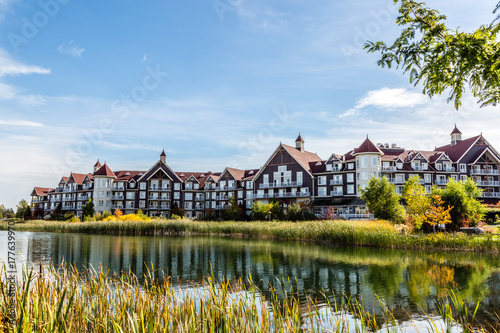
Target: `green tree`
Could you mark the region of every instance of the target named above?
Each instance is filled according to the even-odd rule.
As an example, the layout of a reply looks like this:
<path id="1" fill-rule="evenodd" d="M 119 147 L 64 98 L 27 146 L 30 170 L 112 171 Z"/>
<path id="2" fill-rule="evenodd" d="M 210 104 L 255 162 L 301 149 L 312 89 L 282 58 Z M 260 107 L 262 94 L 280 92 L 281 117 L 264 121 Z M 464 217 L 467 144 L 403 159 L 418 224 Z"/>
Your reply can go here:
<path id="1" fill-rule="evenodd" d="M 272 206 L 270 210 L 271 218 L 273 220 L 283 220 L 284 218 L 284 211 L 283 204 L 276 198 L 271 198 L 269 201 L 269 202 Z"/>
<path id="2" fill-rule="evenodd" d="M 426 212 L 430 209 L 431 203 L 431 199 L 428 195 L 424 187 L 420 184 L 420 180 L 421 180 L 419 176 L 413 176 L 408 179 L 403 186 L 402 197 L 405 202 L 407 215 L 410 220 L 415 230 L 420 230 L 423 224 L 427 220 L 426 216 Z"/>
<path id="3" fill-rule="evenodd" d="M 228 208 L 223 211 L 223 218 L 226 220 L 232 220 L 234 221 L 241 220 L 243 216 L 243 209 L 237 203 L 237 201 L 235 197 L 231 197 L 230 199 L 229 197 L 229 204 Z"/>
<path id="4" fill-rule="evenodd" d="M 87 217 L 93 217 L 95 214 L 95 209 L 93 201 L 89 198 L 87 202 L 82 208 L 82 214 L 84 219 Z"/>
<path id="5" fill-rule="evenodd" d="M 472 226 L 474 226 L 483 219 L 485 212 L 485 208 L 478 199 L 481 195 L 482 191 L 478 189 L 476 184 L 472 178 L 461 181 L 457 181 L 451 178 L 450 177 L 448 183 L 445 189 L 439 189 L 435 188 L 432 193 L 432 196 L 439 195 L 447 206 L 451 206 L 453 207 L 450 212 L 452 222 L 451 229 L 456 230 L 466 221 Z"/>
<path id="6" fill-rule="evenodd" d="M 252 220 L 255 220 L 260 221 L 269 219 L 270 213 L 273 204 L 257 201 L 253 203 L 251 210 L 251 216 Z"/>
<path id="7" fill-rule="evenodd" d="M 490 24 L 482 25 L 473 32 L 461 32 L 457 29 L 450 29 L 445 25 L 446 17 L 437 11 L 427 7 L 422 3 L 412 0 L 394 0 L 395 4 L 399 5 L 399 15 L 396 20 L 396 24 L 403 27 L 401 34 L 390 46 L 381 41 L 374 43 L 369 41 L 364 45 L 368 52 L 381 52 L 381 57 L 376 64 L 382 67 L 390 67 L 394 64 L 410 75 L 408 80 L 416 86 L 422 81 L 423 87 L 423 93 L 430 97 L 441 94 L 449 88 L 448 102 L 453 101 L 456 110 L 460 107 L 466 84 L 482 106 L 495 105 L 500 101 L 500 42 L 496 39 L 500 28 L 497 22 L 499 18 Z M 494 11 L 500 7 L 500 1 Z"/>
<path id="8" fill-rule="evenodd" d="M 396 212 L 397 222 L 400 223 L 404 222 L 405 216 L 404 208 L 399 202 L 399 196 L 396 194 L 394 185 L 389 183 L 388 179 L 385 177 L 380 178 L 372 177 L 367 187 L 361 190 L 361 199 L 365 201 L 368 208 L 375 218 L 390 220 L 393 220 Z"/>
<path id="9" fill-rule="evenodd" d="M 184 217 L 185 213 L 184 209 L 180 208 L 175 201 L 172 207 L 172 215 L 176 215 L 182 217 Z"/>
<path id="10" fill-rule="evenodd" d="M 29 205 L 26 200 L 22 199 L 16 207 L 17 208 L 15 216 L 17 218 L 23 218 L 27 216 L 31 216 L 31 209 Z"/>

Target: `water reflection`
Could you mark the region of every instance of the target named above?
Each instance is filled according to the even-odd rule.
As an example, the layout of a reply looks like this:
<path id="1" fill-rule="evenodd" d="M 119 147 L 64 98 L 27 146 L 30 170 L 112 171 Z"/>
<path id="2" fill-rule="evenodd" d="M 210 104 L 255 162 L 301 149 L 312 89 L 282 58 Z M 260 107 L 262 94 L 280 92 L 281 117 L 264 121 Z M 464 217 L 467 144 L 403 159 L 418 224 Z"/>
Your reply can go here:
<path id="1" fill-rule="evenodd" d="M 334 248 L 310 244 L 284 243 L 266 240 L 260 240 L 196 237 L 111 236 L 105 235 L 32 233 L 18 231 L 16 235 L 17 249 L 30 263 L 48 263 L 51 258 L 55 265 L 64 261 L 82 269 L 91 265 L 97 268 L 100 264 L 114 272 L 131 271 L 140 277 L 146 272 L 146 265 L 163 270 L 179 281 L 201 281 L 204 277 L 213 273 L 215 279 L 247 279 L 250 273 L 254 282 L 258 282 L 264 294 L 269 291 L 270 282 L 278 290 L 295 290 L 304 306 L 308 301 L 306 296 L 321 299 L 323 293 L 333 298 L 344 294 L 362 298 L 367 304 L 378 303 L 377 296 L 397 311 L 404 308 L 408 312 L 421 310 L 435 312 L 435 299 L 444 296 L 452 289 L 459 289 L 463 297 L 475 302 L 483 300 L 482 317 L 490 317 L 499 306 L 499 260 L 498 256 L 478 255 L 467 253 L 438 253 L 384 250 L 363 248 Z M 0 231 L 0 239 L 5 239 L 6 233 Z M 1 259 L 6 258 L 6 253 L 0 252 Z"/>

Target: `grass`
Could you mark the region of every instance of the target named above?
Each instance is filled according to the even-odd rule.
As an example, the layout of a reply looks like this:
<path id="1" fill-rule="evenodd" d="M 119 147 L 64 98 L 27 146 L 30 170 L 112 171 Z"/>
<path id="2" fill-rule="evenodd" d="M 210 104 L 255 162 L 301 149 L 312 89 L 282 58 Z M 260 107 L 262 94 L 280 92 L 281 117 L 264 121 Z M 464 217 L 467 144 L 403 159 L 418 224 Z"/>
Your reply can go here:
<path id="1" fill-rule="evenodd" d="M 212 276 L 207 276 L 201 285 L 192 283 L 181 287 L 174 287 L 171 278 L 166 276 L 160 280 L 154 278 L 153 268 L 145 275 L 143 284 L 130 272 L 117 277 L 110 276 L 109 272 L 102 269 L 81 271 L 50 266 L 49 268 L 40 267 L 40 272 L 24 269 L 21 279 L 14 287 L 14 301 L 7 296 L 8 286 L 3 278 L 0 282 L 0 319 L 8 317 L 9 307 L 13 304 L 17 315 L 13 324 L 1 322 L 0 329 L 4 332 L 243 332 L 371 332 L 379 330 L 386 332 L 406 332 L 407 328 L 396 320 L 394 315 L 381 301 L 374 306 L 379 307 L 381 315 L 374 316 L 360 300 L 345 296 L 342 300 L 327 301 L 326 307 L 318 308 L 314 299 L 302 306 L 292 292 L 283 296 L 272 290 L 267 300 L 262 296 L 250 277 L 248 281 L 237 280 L 231 283 L 226 280 L 216 282 Z M 426 319 L 426 326 L 436 332 L 446 332 L 453 327 L 460 327 L 466 332 L 486 331 L 474 323 L 475 308 L 469 310 L 470 306 L 456 294 L 452 294 L 450 299 L 436 304 L 442 318 L 431 315 L 421 314 Z M 417 324 L 410 319 L 404 325 L 414 325 L 418 332 Z M 488 327 L 491 331 L 496 332 L 494 327 Z"/>
<path id="2" fill-rule="evenodd" d="M 77 223 L 45 221 L 37 220 L 24 223 L 16 223 L 15 231 L 59 232 L 132 235 L 173 235 L 194 234 L 247 237 L 260 237 L 286 241 L 308 241 L 326 244 L 332 244 L 356 246 L 365 246 L 398 249 L 445 250 L 498 253 L 500 249 L 500 239 L 496 236 L 489 234 L 483 237 L 470 236 L 460 233 L 454 234 L 442 233 L 426 235 L 402 234 L 396 230 L 393 224 L 387 221 L 345 221 L 341 220 L 325 221 L 293 222 L 201 222 L 185 220 L 156 220 L 148 222 L 131 221 L 111 222 L 89 222 Z M 7 230 L 7 222 L 0 223 L 0 229 Z"/>

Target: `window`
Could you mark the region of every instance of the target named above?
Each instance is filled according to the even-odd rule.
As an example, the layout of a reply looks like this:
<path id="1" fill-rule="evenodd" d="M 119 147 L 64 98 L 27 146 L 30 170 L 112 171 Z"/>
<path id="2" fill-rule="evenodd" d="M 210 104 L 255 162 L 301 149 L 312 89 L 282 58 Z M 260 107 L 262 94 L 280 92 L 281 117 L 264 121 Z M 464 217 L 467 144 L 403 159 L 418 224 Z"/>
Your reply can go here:
<path id="1" fill-rule="evenodd" d="M 110 201 L 106 201 L 106 207 L 108 207 L 112 204 L 111 203 Z"/>
<path id="2" fill-rule="evenodd" d="M 333 169 L 332 165 L 330 164 L 326 164 L 326 171 L 332 171 Z"/>
<path id="3" fill-rule="evenodd" d="M 106 197 L 110 198 L 111 196 L 111 191 L 107 191 L 106 193 Z"/>
<path id="4" fill-rule="evenodd" d="M 370 156 L 370 167 L 373 168 L 377 168 L 378 166 L 378 158 L 376 156 L 372 156 L 371 158 Z"/>
<path id="5" fill-rule="evenodd" d="M 197 183 L 196 182 L 193 186 L 194 189 L 199 189 L 199 184 Z"/>
<path id="6" fill-rule="evenodd" d="M 432 188 L 431 185 L 425 185 L 425 189 L 427 193 L 430 193 Z"/>
<path id="7" fill-rule="evenodd" d="M 318 179 L 318 185 L 326 185 L 326 176 L 319 176 Z M 326 189 L 325 190 L 326 192 Z"/>
<path id="8" fill-rule="evenodd" d="M 263 177 L 263 183 L 265 184 L 269 184 L 269 176 L 268 174 L 264 174 Z"/>
<path id="9" fill-rule="evenodd" d="M 436 169 L 438 170 L 442 170 L 442 164 L 438 163 L 436 165 Z"/>
<path id="10" fill-rule="evenodd" d="M 465 181 L 467 178 L 467 176 L 465 175 L 461 175 L 460 178 L 461 181 Z"/>
<path id="11" fill-rule="evenodd" d="M 99 200 L 98 203 L 99 207 L 105 206 L 104 205 L 104 201 L 103 200 Z"/>
<path id="12" fill-rule="evenodd" d="M 287 169 L 286 165 L 284 166 L 278 166 L 278 172 L 283 172 L 287 171 Z"/>
<path id="13" fill-rule="evenodd" d="M 134 192 L 130 192 L 126 193 L 126 198 L 129 199 L 134 199 L 135 195 L 134 197 Z M 144 191 L 143 193 L 145 193 Z"/>
<path id="14" fill-rule="evenodd" d="M 347 176 L 347 182 L 354 182 L 354 174 L 352 173 L 348 173 Z"/>
<path id="15" fill-rule="evenodd" d="M 135 188 L 135 183 L 131 182 L 129 185 L 130 188 Z"/>
<path id="16" fill-rule="evenodd" d="M 140 188 L 141 190 L 145 190 L 146 188 L 146 183 L 145 182 L 141 182 L 140 184 Z"/>
<path id="17" fill-rule="evenodd" d="M 422 169 L 424 170 L 428 170 L 428 163 L 422 163 Z"/>
<path id="18" fill-rule="evenodd" d="M 360 159 L 360 164 L 361 166 L 359 167 L 363 168 L 367 168 L 367 156 L 361 156 Z"/>
<path id="19" fill-rule="evenodd" d="M 350 184 L 351 185 L 347 185 L 347 193 L 350 194 L 354 194 L 354 185 Z"/>
<path id="20" fill-rule="evenodd" d="M 174 190 L 180 190 L 180 183 L 174 183 Z"/>
<path id="21" fill-rule="evenodd" d="M 192 200 L 193 198 L 193 194 L 191 193 L 185 193 L 185 200 Z"/>
<path id="22" fill-rule="evenodd" d="M 192 202 L 185 202 L 185 209 L 192 209 Z"/>
<path id="23" fill-rule="evenodd" d="M 303 179 L 303 174 L 302 172 L 298 172 L 296 173 L 297 181 L 297 185 L 302 185 Z"/>
<path id="24" fill-rule="evenodd" d="M 325 187 L 318 187 L 318 196 L 326 196 L 327 194 L 327 188 Z"/>
<path id="25" fill-rule="evenodd" d="M 99 191 L 99 197 L 101 197 L 101 198 L 105 196 L 104 192 L 105 194 L 105 191 Z"/>
<path id="26" fill-rule="evenodd" d="M 178 192 L 174 192 L 174 199 L 180 199 L 180 193 Z"/>
<path id="27" fill-rule="evenodd" d="M 141 191 L 140 194 L 139 198 L 142 199 L 146 198 L 146 192 L 145 191 Z"/>
<path id="28" fill-rule="evenodd" d="M 348 168 L 349 170 L 353 170 L 354 168 L 354 163 L 348 163 Z"/>
<path id="29" fill-rule="evenodd" d="M 460 172 L 465 173 L 466 171 L 466 164 L 460 164 Z"/>
<path id="30" fill-rule="evenodd" d="M 403 167 L 403 163 L 400 162 L 396 163 L 397 170 L 398 169 L 402 169 Z"/>
<path id="31" fill-rule="evenodd" d="M 425 173 L 424 178 L 425 183 L 430 183 L 432 182 L 431 177 L 431 175 L 430 174 L 426 174 Z"/>
<path id="32" fill-rule="evenodd" d="M 140 208 L 144 208 L 146 205 L 145 206 L 145 202 L 146 201 L 142 200 L 140 201 L 139 202 L 139 206 Z"/>
<path id="33" fill-rule="evenodd" d="M 229 180 L 228 183 L 228 188 L 234 188 L 234 180 Z"/>
<path id="34" fill-rule="evenodd" d="M 185 189 L 188 190 L 192 190 L 192 184 L 193 183 L 189 182 L 185 184 Z"/>
<path id="35" fill-rule="evenodd" d="M 252 189 L 253 187 L 253 182 L 249 181 L 247 181 L 246 184 L 246 188 L 248 189 Z"/>
<path id="36" fill-rule="evenodd" d="M 246 196 L 247 198 L 251 198 L 252 196 L 252 191 L 247 190 L 246 192 Z"/>
<path id="37" fill-rule="evenodd" d="M 105 187 L 106 185 L 106 181 L 103 179 L 101 179 L 100 182 L 100 187 Z"/>
<path id="38" fill-rule="evenodd" d="M 367 180 L 368 178 L 368 173 L 366 172 L 362 172 L 361 175 L 361 179 L 363 180 Z"/>

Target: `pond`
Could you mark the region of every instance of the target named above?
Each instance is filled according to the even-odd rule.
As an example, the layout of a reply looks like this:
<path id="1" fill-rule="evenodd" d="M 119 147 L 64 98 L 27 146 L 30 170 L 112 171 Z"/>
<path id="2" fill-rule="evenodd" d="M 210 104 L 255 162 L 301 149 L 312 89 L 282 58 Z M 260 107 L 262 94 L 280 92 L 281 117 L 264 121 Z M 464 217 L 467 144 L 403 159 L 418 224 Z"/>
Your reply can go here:
<path id="1" fill-rule="evenodd" d="M 496 312 L 500 307 L 500 258 L 494 255 L 448 252 L 440 253 L 344 247 L 331 247 L 306 243 L 291 243 L 241 238 L 203 237 L 127 236 L 16 232 L 17 265 L 23 262 L 33 263 L 58 264 L 64 261 L 81 269 L 101 266 L 117 273 L 130 270 L 140 278 L 147 271 L 147 267 L 164 270 L 178 284 L 193 281 L 198 282 L 212 273 L 216 279 L 246 279 L 251 275 L 253 281 L 257 282 L 265 297 L 271 284 L 279 291 L 292 289 L 304 305 L 317 298 L 321 305 L 325 303 L 324 295 L 331 299 L 345 295 L 362 298 L 365 304 L 377 304 L 379 299 L 394 310 L 395 316 L 400 319 L 422 310 L 428 313 L 436 313 L 435 301 L 448 294 L 450 290 L 458 290 L 463 297 L 472 302 L 482 302 L 478 316 L 480 321 L 497 322 Z M 0 260 L 7 261 L 6 245 L 0 249 Z M 0 230 L 0 239 L 7 239 L 7 233 Z"/>

